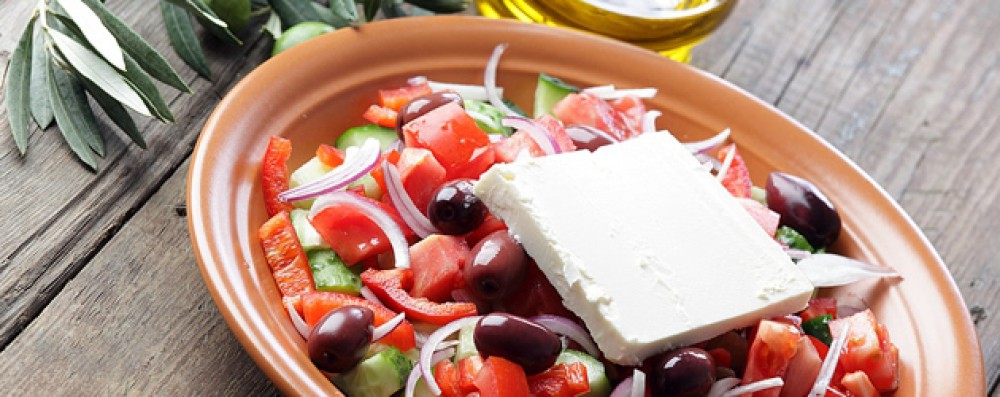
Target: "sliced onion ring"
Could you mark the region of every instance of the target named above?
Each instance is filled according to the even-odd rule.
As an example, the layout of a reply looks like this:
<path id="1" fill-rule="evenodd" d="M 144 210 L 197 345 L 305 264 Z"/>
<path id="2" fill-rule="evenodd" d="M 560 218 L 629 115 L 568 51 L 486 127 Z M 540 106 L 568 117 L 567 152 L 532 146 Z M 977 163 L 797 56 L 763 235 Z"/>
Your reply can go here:
<path id="1" fill-rule="evenodd" d="M 383 161 L 383 169 L 387 191 L 391 201 L 399 213 L 404 222 L 422 239 L 434 234 L 438 233 L 438 231 L 426 216 L 425 217 L 416 206 L 403 185 L 399 172 L 395 165 L 387 161 Z"/>
<path id="2" fill-rule="evenodd" d="M 655 124 L 657 118 L 663 114 L 659 111 L 655 110 L 651 110 L 646 112 L 643 116 L 641 126 L 643 133 L 653 132 L 657 131 Z"/>
<path id="3" fill-rule="evenodd" d="M 504 103 L 502 99 L 502 95 L 498 90 L 496 84 L 497 72 L 500 59 L 508 44 L 504 43 L 496 46 L 491 55 L 485 68 L 484 75 L 484 83 L 488 99 L 491 105 L 502 111 L 505 115 L 518 115 Z"/>
<path id="4" fill-rule="evenodd" d="M 610 142 L 619 142 L 619 140 L 606 132 L 597 128 L 589 126 L 583 125 L 574 124 L 566 127 L 567 133 L 571 130 L 578 130 L 598 137 L 603 138 Z"/>
<path id="5" fill-rule="evenodd" d="M 507 116 L 502 119 L 502 126 L 511 127 L 521 131 L 525 131 L 539 146 L 546 155 L 557 154 L 562 152 L 555 138 L 542 126 L 533 120 L 522 116 Z"/>
<path id="6" fill-rule="evenodd" d="M 424 346 L 420 351 L 419 364 L 425 382 L 432 393 L 437 396 L 441 395 L 441 390 L 433 376 L 432 371 L 432 359 L 437 346 L 445 339 L 468 324 L 473 324 L 479 320 L 482 316 L 473 316 L 455 320 L 439 328 L 429 336 Z"/>
<path id="7" fill-rule="evenodd" d="M 699 153 L 704 153 L 716 148 L 728 139 L 731 133 L 731 129 L 727 128 L 717 134 L 707 139 L 700 141 L 682 143 L 690 152 L 698 154 Z"/>
<path id="8" fill-rule="evenodd" d="M 713 384 L 706 397 L 721 397 L 727 391 L 735 387 L 740 383 L 740 379 L 731 377 L 727 378 L 719 379 Z"/>
<path id="9" fill-rule="evenodd" d="M 379 304 L 384 306 L 375 294 L 366 286 L 362 286 L 360 290 L 360 295 L 367 300 L 371 302 Z"/>
<path id="10" fill-rule="evenodd" d="M 646 377 L 644 372 L 636 368 L 633 373 L 632 379 L 631 392 L 630 397 L 644 397 L 645 395 Z"/>
<path id="11" fill-rule="evenodd" d="M 416 386 L 423 372 L 421 369 L 421 365 L 418 363 L 412 370 L 406 382 L 404 393 L 404 397 L 413 397 L 414 395 Z M 448 347 L 448 348 L 435 352 L 432 357 L 431 362 L 431 366 L 435 365 L 436 363 L 446 359 L 449 359 L 456 354 L 456 349 L 452 347 Z"/>
<path id="12" fill-rule="evenodd" d="M 367 174 L 375 167 L 381 155 L 380 145 L 377 140 L 370 138 L 363 143 L 359 149 L 348 149 L 345 158 L 345 162 L 316 180 L 289 190 L 279 193 L 278 198 L 283 201 L 288 202 L 310 199 L 328 193 L 333 192 L 346 186 Z"/>
<path id="13" fill-rule="evenodd" d="M 722 397 L 737 397 L 746 394 L 750 394 L 759 391 L 784 386 L 784 381 L 779 377 L 774 377 L 772 378 L 765 379 L 755 382 L 734 388 L 724 393 Z"/>
<path id="14" fill-rule="evenodd" d="M 402 312 L 390 320 L 375 328 L 373 334 L 372 341 L 377 341 L 381 339 L 396 329 L 405 319 L 405 313 Z"/>
<path id="15" fill-rule="evenodd" d="M 619 383 L 615 388 L 610 394 L 609 397 L 630 397 L 631 393 L 633 381 L 633 377 L 628 377 Z"/>
<path id="16" fill-rule="evenodd" d="M 408 243 L 399 226 L 393 218 L 380 208 L 349 192 L 337 191 L 319 197 L 312 207 L 308 216 L 309 221 L 313 219 L 317 214 L 329 207 L 339 205 L 346 205 L 351 206 L 370 219 L 383 231 L 392 246 L 396 268 L 409 268 L 409 248 Z"/>
<path id="17" fill-rule="evenodd" d="M 820 397 L 824 396 L 833 376 L 849 332 L 849 322 L 844 321 L 839 333 L 831 344 L 826 357 L 822 363 L 816 380 L 809 394 L 810 397 Z"/>
<path id="18" fill-rule="evenodd" d="M 577 343 L 590 355 L 595 358 L 599 357 L 600 352 L 584 328 L 575 322 L 567 318 L 553 315 L 539 315 L 528 319 L 544 327 L 557 334 L 565 336 Z"/>
<path id="19" fill-rule="evenodd" d="M 723 161 L 715 178 L 719 181 L 723 181 L 731 165 L 736 153 L 736 150 L 730 150 Z"/>
<path id="20" fill-rule="evenodd" d="M 308 339 L 311 329 L 303 318 L 298 312 L 290 301 L 285 301 L 285 307 L 294 326 L 298 332 L 304 339 Z"/>
<path id="21" fill-rule="evenodd" d="M 411 86 L 415 86 L 420 85 L 425 83 L 429 83 L 429 81 L 426 76 L 419 75 L 410 78 L 407 80 L 407 84 Z"/>

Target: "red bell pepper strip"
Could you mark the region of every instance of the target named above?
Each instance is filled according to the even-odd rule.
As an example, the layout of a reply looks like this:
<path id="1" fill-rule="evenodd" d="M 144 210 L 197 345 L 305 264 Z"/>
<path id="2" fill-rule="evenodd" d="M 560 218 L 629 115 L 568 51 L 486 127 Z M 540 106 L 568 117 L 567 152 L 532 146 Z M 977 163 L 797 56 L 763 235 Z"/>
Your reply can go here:
<path id="1" fill-rule="evenodd" d="M 335 147 L 325 144 L 320 144 L 316 151 L 316 155 L 322 163 L 329 167 L 336 167 L 344 163 L 345 154 L 340 150 Z"/>
<path id="2" fill-rule="evenodd" d="M 462 394 L 467 396 L 471 393 L 477 393 L 478 391 L 475 381 L 484 364 L 484 360 L 482 356 L 476 355 L 457 361 L 457 365 L 459 376 L 459 385 Z"/>
<path id="3" fill-rule="evenodd" d="M 583 363 L 577 362 L 576 363 L 560 364 L 554 366 L 541 373 L 528 377 L 529 392 L 532 397 L 573 397 L 588 392 L 590 388 L 586 370 L 586 366 Z"/>
<path id="4" fill-rule="evenodd" d="M 265 257 L 283 297 L 293 297 L 305 293 L 315 291 L 314 283 L 307 257 L 301 246 L 292 224 L 288 212 L 279 212 L 263 225 L 259 230 L 258 234 Z"/>
<path id="5" fill-rule="evenodd" d="M 408 318 L 438 325 L 443 325 L 460 318 L 477 315 L 478 313 L 475 304 L 464 302 L 455 302 L 437 303 L 424 298 L 415 298 L 406 291 L 413 286 L 413 272 L 409 269 L 398 269 L 386 270 L 368 269 L 361 273 L 362 282 L 388 307 L 393 310 L 405 312 Z"/>
<path id="6" fill-rule="evenodd" d="M 310 327 L 314 326 L 329 312 L 344 306 L 358 306 L 370 309 L 374 315 L 374 326 L 378 327 L 396 317 L 397 313 L 383 306 L 365 299 L 343 293 L 318 291 L 301 295 L 302 314 L 306 322 Z M 413 325 L 408 321 L 404 320 L 401 324 L 383 338 L 379 342 L 397 347 L 404 352 L 408 351 L 416 346 L 414 330 Z"/>
<path id="7" fill-rule="evenodd" d="M 289 180 L 287 172 L 287 163 L 292 151 L 291 141 L 277 136 L 271 136 L 262 161 L 261 178 L 265 207 L 270 218 L 281 211 L 291 211 L 293 207 L 290 203 L 284 202 L 278 199 L 278 194 L 289 189 Z"/>
<path id="8" fill-rule="evenodd" d="M 398 114 L 395 110 L 377 105 L 371 105 L 365 112 L 362 117 L 370 122 L 380 126 L 392 128 L 396 127 Z"/>
<path id="9" fill-rule="evenodd" d="M 381 106 L 398 112 L 404 105 L 414 98 L 432 93 L 431 87 L 426 83 L 404 86 L 399 88 L 386 90 L 378 90 L 379 103 Z"/>
<path id="10" fill-rule="evenodd" d="M 459 371 L 453 362 L 447 359 L 436 363 L 433 370 L 434 378 L 442 392 L 440 397 L 464 397 L 466 393 L 462 393 L 459 383 Z"/>
<path id="11" fill-rule="evenodd" d="M 527 378 L 522 367 L 512 362 L 497 356 L 491 356 L 485 360 L 483 367 L 476 378 L 475 383 L 482 397 L 529 397 L 529 392 Z"/>

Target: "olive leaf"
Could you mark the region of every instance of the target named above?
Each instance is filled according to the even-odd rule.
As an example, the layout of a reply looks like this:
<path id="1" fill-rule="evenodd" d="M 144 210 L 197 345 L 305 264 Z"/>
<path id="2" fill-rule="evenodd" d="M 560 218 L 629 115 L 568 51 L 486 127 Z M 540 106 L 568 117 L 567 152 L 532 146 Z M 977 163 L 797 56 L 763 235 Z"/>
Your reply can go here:
<path id="1" fill-rule="evenodd" d="M 409 3 L 429 11 L 440 13 L 455 13 L 465 11 L 470 4 L 470 0 L 405 0 Z"/>
<path id="2" fill-rule="evenodd" d="M 376 16 L 381 4 L 381 0 L 364 0 L 364 12 L 366 21 L 372 21 Z"/>
<path id="3" fill-rule="evenodd" d="M 48 56 L 45 47 L 43 34 L 41 29 L 35 29 L 32 40 L 30 84 L 30 92 L 37 94 L 30 95 L 30 107 L 32 116 L 40 129 L 45 130 L 54 120 L 54 118 L 48 96 L 46 94 L 48 87 L 48 77 L 47 68 Z"/>
<path id="4" fill-rule="evenodd" d="M 189 17 L 183 8 L 165 0 L 161 0 L 160 4 L 162 16 L 166 27 L 169 39 L 175 51 L 181 59 L 200 75 L 208 80 L 212 80 L 212 74 Z"/>
<path id="5" fill-rule="evenodd" d="M 262 26 L 262 31 L 270 35 L 273 39 L 277 39 L 281 36 L 282 32 L 281 20 L 277 13 L 276 14 L 272 9 L 267 20 Z"/>
<path id="6" fill-rule="evenodd" d="M 129 55 L 125 53 L 125 61 L 127 68 L 122 76 L 125 80 L 139 95 L 148 108 L 152 111 L 153 115 L 164 122 L 174 122 L 175 120 L 167 104 L 160 93 L 155 84 L 149 76 L 139 68 L 137 62 Z"/>
<path id="7" fill-rule="evenodd" d="M 221 39 L 227 40 L 238 45 L 242 45 L 242 41 L 231 32 L 228 25 L 202 0 L 167 0 L 183 8 L 203 22 L 206 29 L 215 36 Z"/>
<path id="8" fill-rule="evenodd" d="M 37 16 L 32 16 L 13 53 L 6 74 L 6 103 L 8 110 L 8 120 L 17 147 L 22 156 L 26 152 L 27 146 L 30 117 L 30 94 L 31 60 L 33 28 Z"/>
<path id="9" fill-rule="evenodd" d="M 344 27 L 350 25 L 350 23 L 357 21 L 359 16 L 357 10 L 356 3 L 352 0 L 330 0 L 329 8 L 335 18 L 337 23 L 331 24 L 338 28 Z"/>
<path id="10" fill-rule="evenodd" d="M 85 39 L 90 45 L 96 49 L 97 53 L 113 66 L 120 70 L 124 70 L 126 68 L 123 57 L 123 51 L 116 39 L 101 21 L 97 14 L 80 0 L 57 0 L 59 4 L 65 12 L 69 18 L 71 18 L 80 29 Z"/>
<path id="11" fill-rule="evenodd" d="M 115 99 L 139 113 L 148 116 L 150 112 L 137 92 L 131 88 L 124 78 L 101 58 L 73 39 L 54 29 L 46 28 L 46 32 L 60 53 L 73 69 L 84 77 L 93 82 Z"/>
<path id="12" fill-rule="evenodd" d="M 141 148 L 146 150 L 147 144 L 127 110 L 118 102 L 88 81 L 84 78 L 82 81 L 87 91 L 101 107 L 109 118 L 135 143 Z"/>
<path id="13" fill-rule="evenodd" d="M 97 126 L 89 106 L 81 109 L 80 105 L 86 105 L 86 98 L 76 81 L 66 72 L 58 68 L 54 62 L 50 62 L 48 69 L 49 76 L 48 91 L 55 119 L 59 126 L 60 131 L 70 148 L 82 162 L 89 166 L 92 170 L 96 170 L 97 162 L 93 149 L 88 141 L 95 133 Z M 84 100 L 81 104 L 78 97 L 82 95 Z"/>
<path id="14" fill-rule="evenodd" d="M 98 0 L 82 0 L 90 6 L 101 20 L 118 40 L 123 49 L 133 57 L 145 71 L 155 78 L 183 92 L 190 93 L 190 89 L 177 72 L 148 42 L 112 13 Z"/>
<path id="15" fill-rule="evenodd" d="M 302 22 L 313 21 L 324 21 L 317 9 L 312 6 L 313 2 L 309 0 L 270 0 L 271 7 L 280 17 L 285 27 L 290 27 Z"/>

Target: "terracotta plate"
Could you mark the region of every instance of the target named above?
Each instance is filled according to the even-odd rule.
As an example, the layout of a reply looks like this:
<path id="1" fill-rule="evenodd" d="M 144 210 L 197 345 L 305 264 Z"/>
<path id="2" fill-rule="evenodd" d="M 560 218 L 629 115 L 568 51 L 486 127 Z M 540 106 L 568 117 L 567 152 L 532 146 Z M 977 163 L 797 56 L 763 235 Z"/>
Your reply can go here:
<path id="1" fill-rule="evenodd" d="M 648 104 L 664 113 L 659 125 L 675 132 L 682 141 L 702 138 L 729 126 L 759 186 L 772 169 L 801 175 L 821 187 L 840 209 L 845 229 L 834 251 L 896 268 L 905 278 L 901 281 L 864 282 L 828 293 L 866 302 L 885 323 L 900 351 L 901 382 L 896 396 L 984 395 L 985 385 L 981 351 L 961 296 L 942 262 L 924 236 L 894 202 L 853 163 L 800 124 L 723 80 L 641 50 L 582 34 L 533 25 L 465 17 L 405 18 L 369 24 L 356 29 L 344 29 L 296 47 L 261 66 L 233 88 L 208 120 L 194 153 L 188 183 L 188 210 L 192 240 L 207 286 L 233 332 L 256 362 L 281 390 L 290 394 L 330 394 L 336 391 L 304 355 L 304 344 L 288 320 L 258 244 L 255 230 L 266 220 L 258 179 L 259 163 L 269 135 L 280 135 L 292 139 L 296 150 L 290 164 L 302 164 L 320 142 L 332 142 L 340 131 L 363 122 L 360 115 L 375 99 L 375 89 L 403 84 L 408 77 L 421 74 L 435 80 L 481 84 L 485 61 L 496 44 L 504 42 L 511 44 L 501 63 L 499 82 L 514 101 L 529 110 L 537 73 L 546 72 L 583 86 L 613 83 L 622 87 L 660 87 L 660 94 Z"/>

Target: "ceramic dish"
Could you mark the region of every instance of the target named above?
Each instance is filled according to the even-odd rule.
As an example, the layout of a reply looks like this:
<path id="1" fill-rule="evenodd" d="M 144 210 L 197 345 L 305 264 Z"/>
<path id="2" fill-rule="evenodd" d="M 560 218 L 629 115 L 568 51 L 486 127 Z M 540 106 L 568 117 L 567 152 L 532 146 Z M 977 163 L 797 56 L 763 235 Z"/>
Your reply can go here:
<path id="1" fill-rule="evenodd" d="M 872 262 L 891 265 L 905 278 L 901 281 L 864 282 L 827 292 L 832 295 L 861 297 L 887 326 L 900 351 L 900 384 L 896 396 L 985 395 L 982 353 L 960 294 L 940 258 L 919 230 L 890 197 L 848 159 L 798 123 L 725 81 L 646 51 L 587 35 L 534 25 L 466 17 L 406 18 L 369 24 L 356 29 L 344 29 L 296 47 L 257 68 L 232 89 L 209 118 L 192 157 L 188 185 L 188 220 L 193 244 L 206 284 L 231 329 L 258 365 L 282 391 L 291 394 L 339 394 L 304 355 L 304 343 L 288 319 L 260 249 L 255 230 L 266 220 L 258 179 L 259 163 L 270 135 L 288 136 L 297 148 L 289 164 L 300 165 L 320 142 L 333 142 L 336 133 L 363 122 L 360 115 L 375 99 L 375 89 L 401 85 L 409 76 L 424 75 L 436 80 L 481 84 L 484 65 L 493 47 L 502 41 L 511 44 L 500 65 L 499 82 L 514 101 L 529 109 L 534 85 L 538 72 L 545 72 L 584 86 L 614 83 L 621 87 L 660 87 L 658 96 L 648 101 L 651 108 L 663 111 L 659 126 L 671 129 L 682 141 L 702 138 L 729 126 L 758 186 L 772 169 L 802 175 L 822 188 L 839 208 L 845 227 L 834 251 Z"/>

